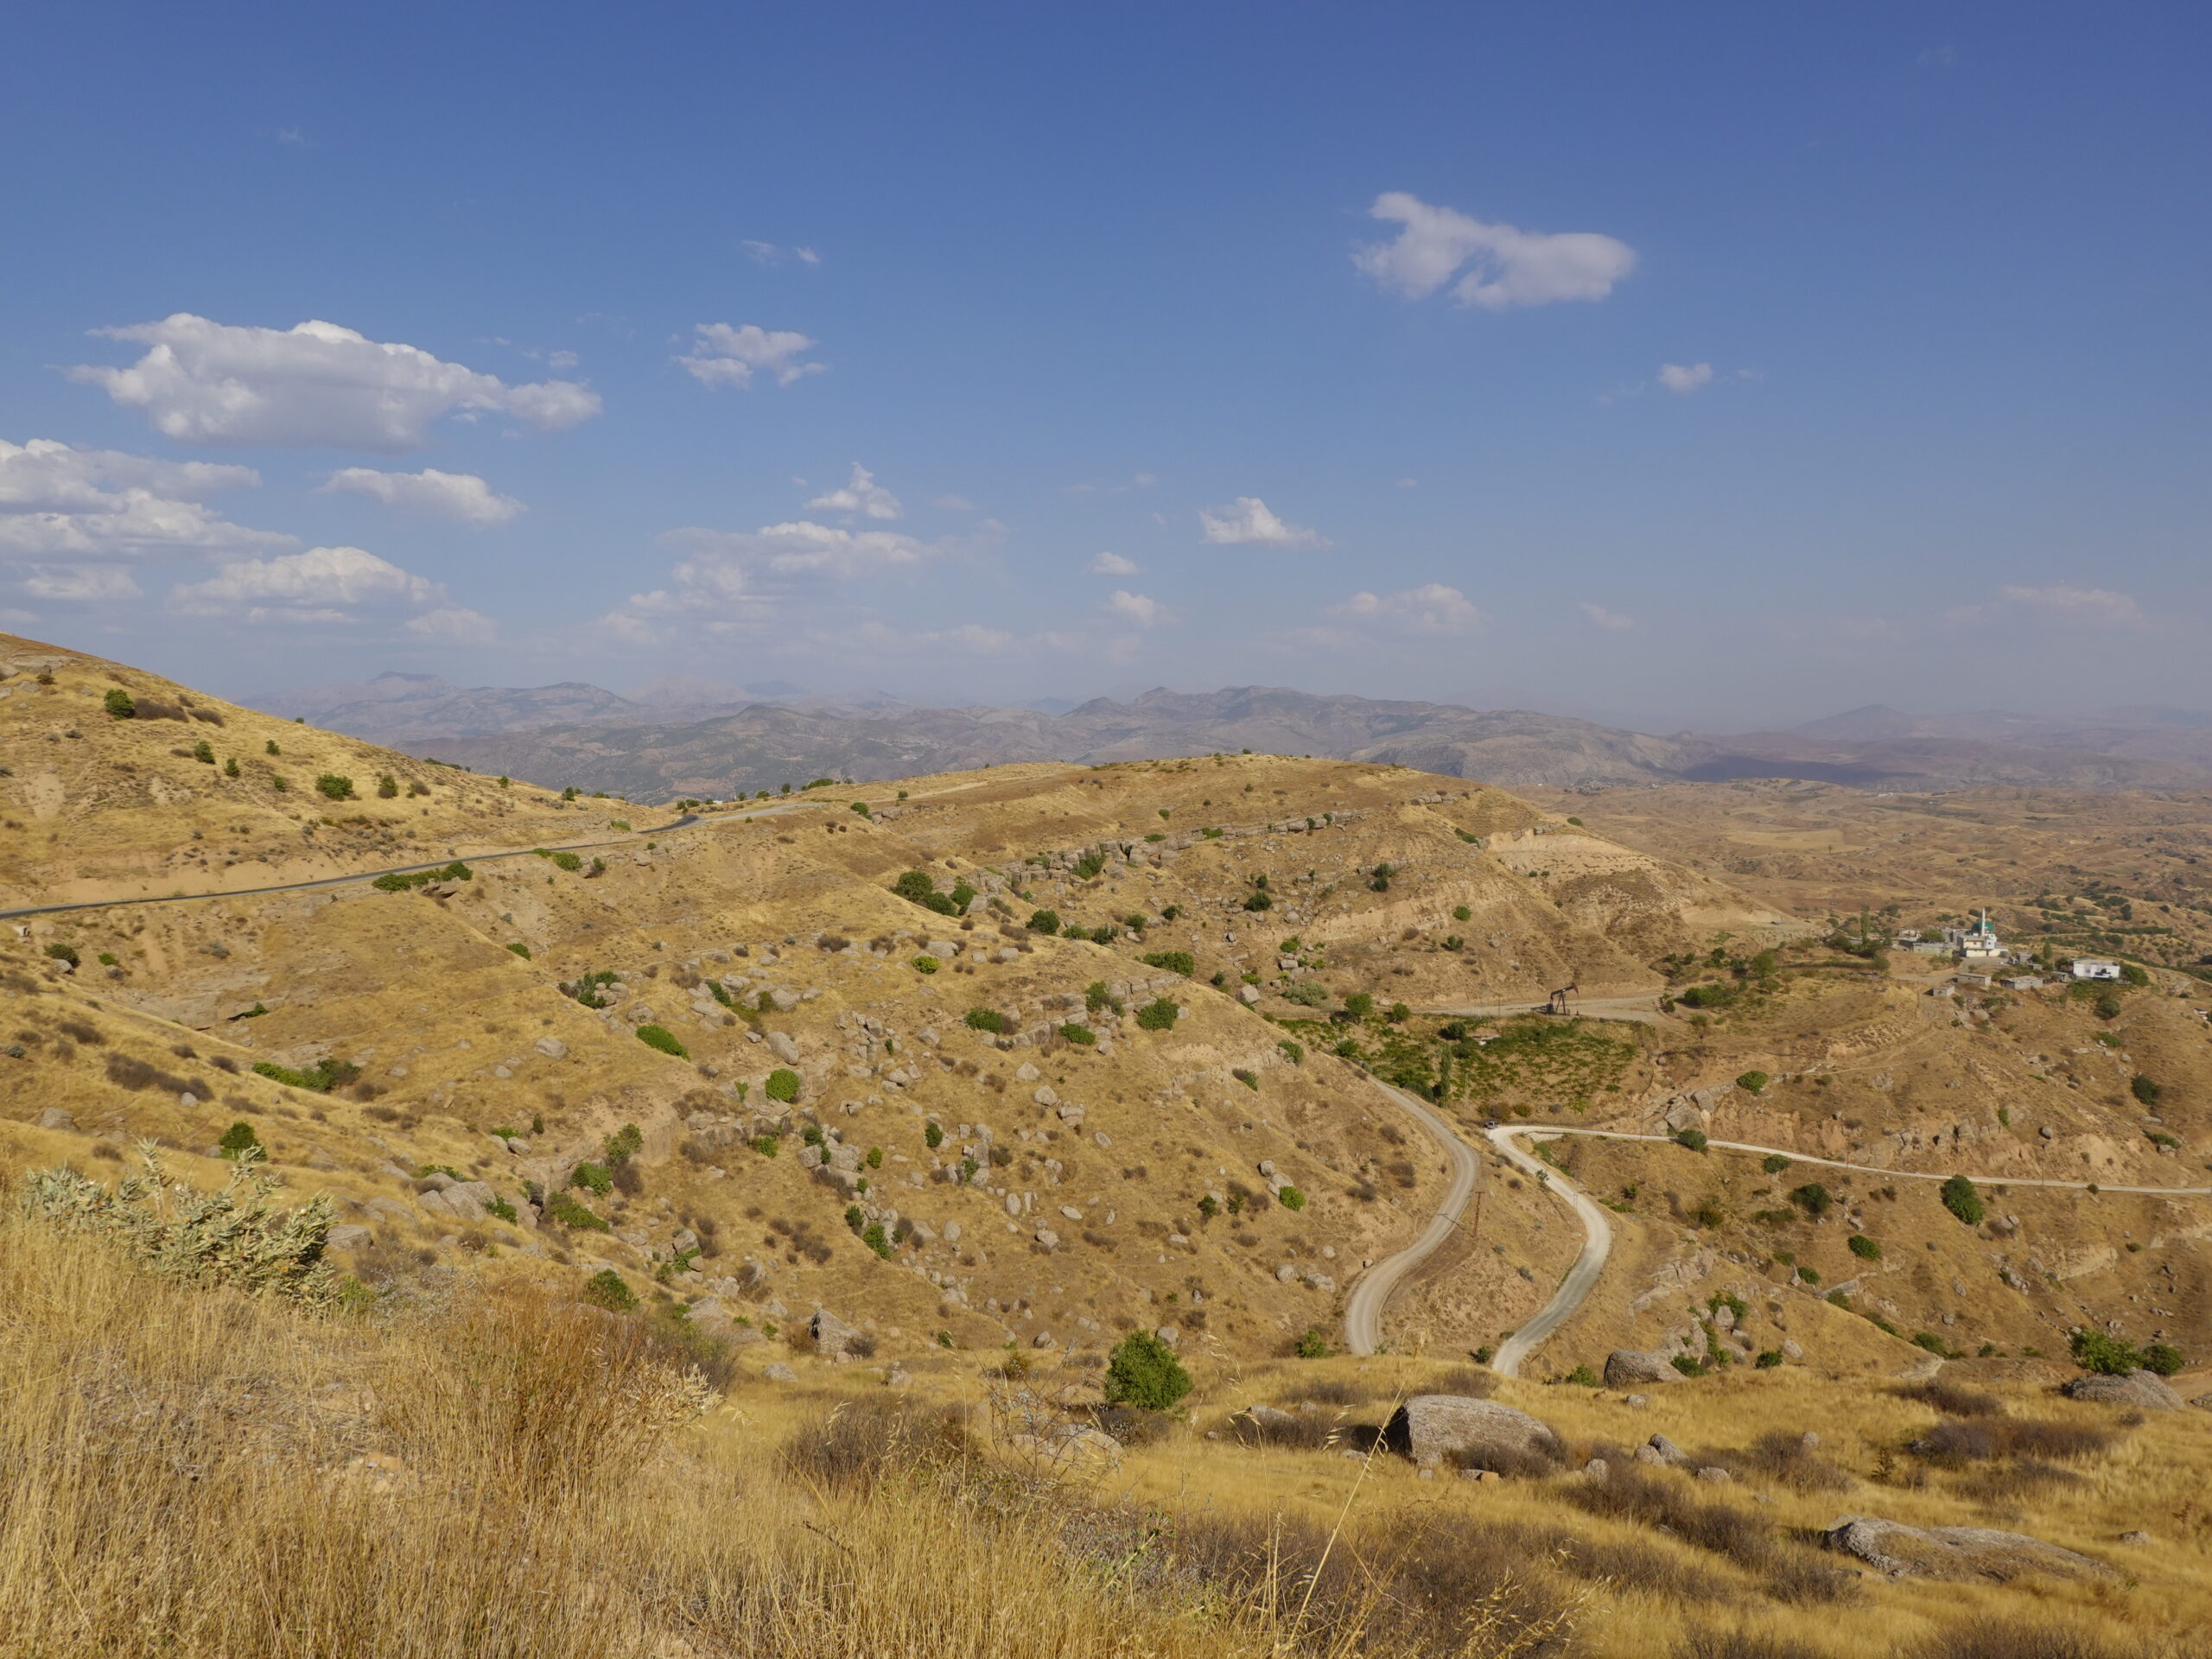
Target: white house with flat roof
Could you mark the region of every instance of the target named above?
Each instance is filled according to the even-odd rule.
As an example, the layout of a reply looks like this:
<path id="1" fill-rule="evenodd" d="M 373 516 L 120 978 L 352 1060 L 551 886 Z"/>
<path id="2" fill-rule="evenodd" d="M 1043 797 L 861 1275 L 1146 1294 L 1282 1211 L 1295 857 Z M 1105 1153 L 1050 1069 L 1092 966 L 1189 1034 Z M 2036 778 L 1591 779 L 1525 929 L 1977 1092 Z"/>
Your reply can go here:
<path id="1" fill-rule="evenodd" d="M 2069 963 L 2069 970 L 2074 978 L 2081 980 L 2119 981 L 2122 976 L 2121 966 L 2118 962 L 2101 959 L 2078 958 Z"/>

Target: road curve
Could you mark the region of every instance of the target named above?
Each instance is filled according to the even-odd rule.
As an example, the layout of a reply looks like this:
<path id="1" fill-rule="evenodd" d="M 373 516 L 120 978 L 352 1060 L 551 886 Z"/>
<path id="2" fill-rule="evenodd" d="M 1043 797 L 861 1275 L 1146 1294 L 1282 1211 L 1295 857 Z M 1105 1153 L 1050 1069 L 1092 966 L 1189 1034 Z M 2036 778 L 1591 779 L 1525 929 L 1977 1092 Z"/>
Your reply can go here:
<path id="1" fill-rule="evenodd" d="M 1503 1156 L 1567 1204 L 1584 1226 L 1585 1245 L 1553 1294 L 1540 1311 L 1500 1344 L 1491 1363 L 1501 1376 L 1514 1376 L 1528 1355 L 1570 1319 L 1593 1289 L 1609 1256 L 1613 1232 L 1605 1211 L 1556 1170 L 1513 1143 L 1513 1135 L 1546 1133 L 1526 1126 L 1502 1126 L 1488 1130 L 1488 1137 Z"/>
<path id="2" fill-rule="evenodd" d="M 410 874 L 444 868 L 454 859 L 354 872 L 341 875 L 243 889 L 227 889 L 75 902 L 0 910 L 0 920 L 79 911 L 238 898 L 335 888 L 389 874 Z M 777 802 L 759 809 L 702 817 L 687 813 L 665 824 L 648 827 L 609 840 L 546 845 L 543 850 L 581 852 L 630 844 L 641 837 L 666 833 L 698 824 L 770 816 L 788 810 L 792 804 Z M 458 861 L 480 863 L 536 855 L 537 847 L 463 855 Z"/>
<path id="3" fill-rule="evenodd" d="M 1373 1354 L 1380 1339 L 1381 1316 L 1391 1294 L 1405 1275 L 1440 1246 L 1454 1230 L 1479 1179 L 1480 1164 L 1476 1154 L 1442 1116 L 1410 1093 L 1370 1078 L 1373 1084 L 1412 1116 L 1449 1154 L 1453 1176 L 1445 1198 L 1428 1225 L 1413 1244 L 1375 1264 L 1354 1286 L 1345 1305 L 1344 1325 L 1346 1346 L 1355 1355 Z"/>

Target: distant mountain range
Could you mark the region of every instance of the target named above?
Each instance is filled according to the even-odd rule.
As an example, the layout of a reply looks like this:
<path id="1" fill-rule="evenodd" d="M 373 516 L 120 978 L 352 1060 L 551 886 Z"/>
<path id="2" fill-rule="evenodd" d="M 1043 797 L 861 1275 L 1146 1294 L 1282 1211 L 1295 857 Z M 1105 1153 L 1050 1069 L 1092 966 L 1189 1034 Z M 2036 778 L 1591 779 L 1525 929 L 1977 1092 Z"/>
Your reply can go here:
<path id="1" fill-rule="evenodd" d="M 251 706 L 476 769 L 650 800 L 728 796 L 827 775 L 863 781 L 1021 760 L 1104 761 L 1248 750 L 1388 762 L 1517 789 L 1793 776 L 1866 788 L 1913 790 L 1996 786 L 2194 790 L 2212 788 L 2212 715 L 2133 708 L 2070 720 L 2002 712 L 1921 717 L 1877 704 L 1777 733 L 1648 734 L 1567 716 L 1245 686 L 1197 694 L 1154 690 L 1124 702 L 1104 697 L 1072 706 L 1048 698 L 1024 708 L 917 706 L 879 692 L 816 698 L 782 681 L 741 686 L 675 674 L 622 696 L 582 682 L 528 689 L 458 687 L 435 677 L 385 674 L 366 683 L 313 688 L 254 700 Z"/>

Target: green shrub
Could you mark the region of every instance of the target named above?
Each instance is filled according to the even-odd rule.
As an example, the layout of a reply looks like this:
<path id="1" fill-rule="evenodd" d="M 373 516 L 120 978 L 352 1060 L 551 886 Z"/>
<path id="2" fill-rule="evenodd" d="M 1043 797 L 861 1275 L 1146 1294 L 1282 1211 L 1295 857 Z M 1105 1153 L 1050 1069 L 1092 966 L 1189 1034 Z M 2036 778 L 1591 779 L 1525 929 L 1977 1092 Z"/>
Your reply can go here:
<path id="1" fill-rule="evenodd" d="M 359 1065 L 327 1057 L 305 1071 L 296 1071 L 269 1062 L 256 1062 L 251 1069 L 257 1074 L 289 1087 L 322 1093 L 353 1082 L 360 1076 Z"/>
<path id="2" fill-rule="evenodd" d="M 582 1300 L 612 1313 L 628 1313 L 639 1306 L 639 1300 L 618 1271 L 610 1268 L 601 1269 L 586 1280 L 581 1292 Z"/>
<path id="3" fill-rule="evenodd" d="M 924 954 L 914 957 L 912 964 L 916 971 L 925 976 L 936 974 L 942 965 L 938 958 L 931 955 Z"/>
<path id="4" fill-rule="evenodd" d="M 1883 1253 L 1881 1246 L 1873 1238 L 1863 1234 L 1852 1234 L 1847 1241 L 1847 1247 L 1852 1254 L 1862 1259 L 1874 1261 L 1881 1259 Z"/>
<path id="5" fill-rule="evenodd" d="M 775 1135 L 765 1134 L 755 1138 L 752 1144 L 755 1151 L 763 1157 L 772 1158 L 779 1154 L 780 1140 Z"/>
<path id="6" fill-rule="evenodd" d="M 2101 1332 L 2086 1328 L 2075 1331 L 2069 1339 L 2069 1350 L 2076 1363 L 2089 1372 L 2120 1376 L 2145 1366 L 2145 1355 L 2131 1341 Z"/>
<path id="7" fill-rule="evenodd" d="M 1078 860 L 1073 867 L 1073 873 L 1077 880 L 1086 881 L 1095 879 L 1104 868 L 1106 859 L 1103 851 L 1093 849 Z"/>
<path id="8" fill-rule="evenodd" d="M 234 1160 L 248 1154 L 257 1157 L 265 1156 L 265 1150 L 251 1124 L 243 1121 L 234 1122 L 225 1133 L 218 1142 L 219 1156 Z"/>
<path id="9" fill-rule="evenodd" d="M 1763 1161 L 1762 1167 L 1769 1174 L 1780 1174 L 1789 1166 L 1791 1160 L 1780 1154 L 1772 1154 L 1766 1156 Z"/>
<path id="10" fill-rule="evenodd" d="M 868 804 L 864 801 L 850 802 L 850 810 L 865 818 L 871 817 Z"/>
<path id="11" fill-rule="evenodd" d="M 1192 1381 L 1166 1344 L 1147 1332 L 1131 1332 L 1111 1351 L 1104 1387 L 1104 1399 L 1109 1405 L 1126 1405 L 1149 1411 L 1163 1412 L 1171 1408 L 1190 1392 Z"/>
<path id="12" fill-rule="evenodd" d="M 2120 966 L 2120 972 L 2123 982 L 2132 986 L 2139 987 L 2148 986 L 2151 982 L 2148 971 L 2139 964 L 2124 962 Z"/>
<path id="13" fill-rule="evenodd" d="M 1816 1219 L 1825 1215 L 1834 1205 L 1834 1196 L 1822 1184 L 1808 1183 L 1790 1191 L 1787 1196 L 1792 1203 L 1796 1204 L 1808 1216 Z"/>
<path id="14" fill-rule="evenodd" d="M 510 942 L 505 948 L 526 961 L 532 959 L 532 952 L 527 944 L 520 942 Z"/>
<path id="15" fill-rule="evenodd" d="M 734 1000 L 728 989 L 717 979 L 709 979 L 706 986 L 715 1000 L 725 1008 L 734 1007 Z"/>
<path id="16" fill-rule="evenodd" d="M 1150 953 L 1140 958 L 1145 965 L 1175 973 L 1187 978 L 1194 976 L 1196 965 L 1193 955 L 1188 951 L 1171 950 Z"/>
<path id="17" fill-rule="evenodd" d="M 1462 905 L 1454 907 L 1452 913 L 1454 919 L 1463 923 L 1471 919 L 1471 911 L 1468 906 Z"/>
<path id="18" fill-rule="evenodd" d="M 333 773 L 325 773 L 318 776 L 315 785 L 321 794 L 333 800 L 342 800 L 353 798 L 354 791 L 353 781 L 349 778 Z"/>
<path id="19" fill-rule="evenodd" d="M 957 914 L 959 907 L 950 897 L 937 892 L 933 880 L 925 871 L 910 869 L 902 873 L 894 882 L 892 890 L 898 895 L 933 912 L 949 916 Z"/>
<path id="20" fill-rule="evenodd" d="M 1300 1211 L 1306 1207 L 1308 1201 L 1305 1194 L 1294 1185 L 1287 1185 L 1277 1190 L 1275 1197 L 1285 1209 L 1294 1211 Z"/>
<path id="21" fill-rule="evenodd" d="M 1762 1093 L 1770 1083 L 1770 1077 L 1764 1071 L 1754 1069 L 1741 1074 L 1736 1080 L 1737 1085 L 1753 1094 Z"/>
<path id="22" fill-rule="evenodd" d="M 1286 1000 L 1309 1008 L 1324 1007 L 1329 1000 L 1329 994 L 1325 987 L 1316 982 L 1299 982 L 1283 988 L 1279 994 Z"/>
<path id="23" fill-rule="evenodd" d="M 1784 1363 L 1785 1355 L 1779 1348 L 1758 1351 L 1754 1362 L 1756 1369 L 1773 1369 L 1781 1367 Z"/>
<path id="24" fill-rule="evenodd" d="M 1675 1370 L 1686 1377 L 1696 1377 L 1704 1375 L 1705 1368 L 1701 1362 L 1689 1355 L 1675 1355 L 1670 1362 Z"/>
<path id="25" fill-rule="evenodd" d="M 964 1017 L 964 1022 L 969 1028 L 995 1034 L 1004 1034 L 1007 1030 L 1010 1023 L 1003 1013 L 993 1008 L 978 1007 L 969 1010 Z"/>
<path id="26" fill-rule="evenodd" d="M 1140 1028 L 1155 1031 L 1164 1031 L 1173 1028 L 1178 1017 L 1178 1004 L 1171 998 L 1160 997 L 1138 1009 L 1135 1019 Z"/>
<path id="27" fill-rule="evenodd" d="M 765 1084 L 765 1091 L 768 1098 L 784 1103 L 797 1102 L 800 1088 L 800 1077 L 797 1072 L 788 1068 L 778 1068 L 771 1072 Z"/>
<path id="28" fill-rule="evenodd" d="M 2143 1352 L 2143 1367 L 2159 1376 L 2172 1376 L 2186 1367 L 2187 1361 L 2184 1355 L 2178 1350 L 2165 1343 L 2153 1343 L 2145 1347 Z"/>
<path id="29" fill-rule="evenodd" d="M 932 1151 L 943 1145 L 945 1135 L 941 1125 L 932 1119 L 925 1126 L 925 1144 Z"/>
<path id="30" fill-rule="evenodd" d="M 1056 912 L 1047 909 L 1039 909 L 1034 911 L 1027 924 L 1030 931 L 1047 935 L 1057 935 L 1060 930 L 1061 921 Z"/>
<path id="31" fill-rule="evenodd" d="M 656 1024 L 645 1024 L 635 1028 L 638 1039 L 655 1050 L 678 1058 L 688 1058 L 688 1050 L 677 1038 L 665 1028 Z"/>
<path id="32" fill-rule="evenodd" d="M 240 778 L 242 772 L 236 756 L 226 757 L 222 768 L 223 774 L 226 778 L 234 779 Z"/>
<path id="33" fill-rule="evenodd" d="M 870 1222 L 859 1235 L 864 1244 L 880 1257 L 888 1260 L 893 1254 L 894 1248 L 880 1222 Z"/>
<path id="34" fill-rule="evenodd" d="M 379 775 L 377 788 L 377 793 L 379 798 L 396 798 L 399 792 L 397 782 L 394 774 L 385 772 Z"/>
<path id="35" fill-rule="evenodd" d="M 1058 1027 L 1058 1033 L 1065 1039 L 1072 1044 L 1086 1046 L 1095 1045 L 1097 1040 L 1096 1033 L 1089 1027 L 1077 1023 L 1068 1023 Z"/>
<path id="36" fill-rule="evenodd" d="M 1354 1020 L 1364 1020 L 1372 1015 L 1376 1001 L 1370 993 L 1359 992 L 1346 996 L 1344 1000 L 1344 1011 Z"/>
<path id="37" fill-rule="evenodd" d="M 1329 1357 L 1332 1351 L 1325 1333 L 1317 1327 L 1310 1326 L 1294 1342 L 1294 1351 L 1299 1358 L 1317 1359 Z"/>
<path id="38" fill-rule="evenodd" d="M 44 954 L 48 958 L 65 963 L 73 969 L 79 966 L 81 959 L 79 954 L 74 946 L 64 941 L 53 941 L 45 947 Z"/>
<path id="39" fill-rule="evenodd" d="M 105 711 L 112 719 L 124 720 L 136 718 L 135 703 L 127 692 L 118 688 L 110 690 L 105 694 L 104 706 Z"/>
<path id="40" fill-rule="evenodd" d="M 1677 1143 L 1693 1151 L 1702 1152 L 1707 1148 L 1709 1138 L 1701 1131 L 1693 1128 L 1681 1129 L 1674 1138 Z"/>
<path id="41" fill-rule="evenodd" d="M 1962 1174 L 1955 1174 L 1945 1181 L 1941 1192 L 1942 1204 L 1961 1221 L 1968 1225 L 1978 1225 L 1986 1216 L 1986 1206 L 1971 1179 Z"/>
<path id="42" fill-rule="evenodd" d="M 1598 1375 L 1586 1363 L 1578 1364 L 1561 1379 L 1565 1383 L 1592 1388 L 1601 1387 L 1601 1380 Z"/>
<path id="43" fill-rule="evenodd" d="M 2098 1018 L 2108 1021 L 2117 1019 L 2124 1010 L 2124 1006 L 2118 994 L 2108 989 L 2099 993 L 2092 1007 Z"/>
<path id="44" fill-rule="evenodd" d="M 2157 1104 L 2163 1095 L 2163 1086 L 2146 1076 L 2139 1072 L 2131 1079 L 2130 1089 L 2134 1099 L 2146 1106 Z"/>
<path id="45" fill-rule="evenodd" d="M 1294 1065 L 1301 1065 L 1306 1052 L 1302 1044 L 1292 1039 L 1283 1039 L 1277 1043 L 1278 1051 Z"/>
<path id="46" fill-rule="evenodd" d="M 592 1211 L 572 1198 L 565 1192 L 556 1192 L 546 1201 L 546 1214 L 555 1221 L 573 1230 L 610 1231 L 609 1223 Z"/>
<path id="47" fill-rule="evenodd" d="M 843 1218 L 849 1230 L 856 1236 L 862 1231 L 866 1224 L 866 1215 L 858 1205 L 849 1205 L 843 1214 Z"/>
<path id="48" fill-rule="evenodd" d="M 590 1161 L 579 1162 L 573 1169 L 569 1181 L 571 1186 L 590 1192 L 596 1196 L 604 1197 L 613 1188 L 613 1172 L 604 1165 Z"/>
<path id="49" fill-rule="evenodd" d="M 636 1124 L 631 1122 L 603 1141 L 602 1146 L 605 1160 L 610 1167 L 619 1167 L 631 1161 L 643 1148 L 643 1135 Z"/>
<path id="50" fill-rule="evenodd" d="M 567 873 L 575 873 L 582 868 L 582 860 L 579 855 L 569 851 L 554 851 L 549 855 L 551 862 L 558 868 Z"/>
<path id="51" fill-rule="evenodd" d="M 1249 912 L 1259 912 L 1272 910 L 1274 901 L 1271 894 L 1264 889 L 1255 889 L 1250 893 L 1243 902 L 1243 907 Z"/>
<path id="52" fill-rule="evenodd" d="M 215 764 L 215 756 L 211 744 L 204 739 L 194 743 L 192 753 L 194 760 L 212 766 Z"/>

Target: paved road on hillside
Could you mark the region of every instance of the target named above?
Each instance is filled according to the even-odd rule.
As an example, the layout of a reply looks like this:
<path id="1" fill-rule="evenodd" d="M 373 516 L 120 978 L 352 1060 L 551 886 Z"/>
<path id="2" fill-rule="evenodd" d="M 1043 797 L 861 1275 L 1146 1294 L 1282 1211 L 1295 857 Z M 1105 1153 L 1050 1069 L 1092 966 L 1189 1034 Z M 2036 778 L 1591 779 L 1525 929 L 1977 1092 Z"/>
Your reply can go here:
<path id="1" fill-rule="evenodd" d="M 1344 1324 L 1346 1345 L 1356 1356 L 1373 1353 L 1380 1339 L 1381 1315 L 1390 1295 L 1404 1276 L 1441 1246 L 1456 1227 L 1481 1177 L 1479 1159 L 1446 1118 L 1412 1094 L 1370 1078 L 1375 1086 L 1412 1116 L 1449 1155 L 1452 1180 L 1436 1213 L 1415 1243 L 1376 1264 L 1356 1283 L 1346 1303 Z"/>
<path id="2" fill-rule="evenodd" d="M 1505 1158 L 1568 1205 L 1583 1225 L 1586 1243 L 1554 1294 L 1537 1313 L 1500 1344 L 1491 1363 L 1501 1376 L 1514 1376 L 1525 1357 L 1571 1318 L 1594 1288 L 1610 1254 L 1613 1233 L 1605 1211 L 1559 1173 L 1511 1141 L 1514 1135 L 1533 1133 L 1525 1126 L 1502 1126 L 1487 1131 L 1489 1140 Z"/>
<path id="3" fill-rule="evenodd" d="M 1656 992 L 1636 996 L 1573 998 L 1569 1013 L 1575 1017 L 1655 1023 L 1660 1019 Z M 1520 1000 L 1421 1009 L 1425 1014 L 1464 1018 L 1494 1018 L 1547 1012 L 1546 1005 Z"/>
<path id="4" fill-rule="evenodd" d="M 385 874 L 410 874 L 444 868 L 449 860 L 360 871 L 344 875 L 254 887 L 67 903 L 0 910 L 0 920 L 79 911 L 235 898 L 328 889 L 374 880 Z M 664 834 L 698 824 L 740 820 L 777 814 L 801 804 L 779 802 L 760 808 L 704 817 L 687 813 L 665 824 L 633 831 L 611 840 L 570 843 L 537 843 L 532 847 L 464 855 L 459 861 L 478 863 L 535 855 L 541 845 L 548 851 L 582 852 L 630 844 L 645 836 Z"/>

